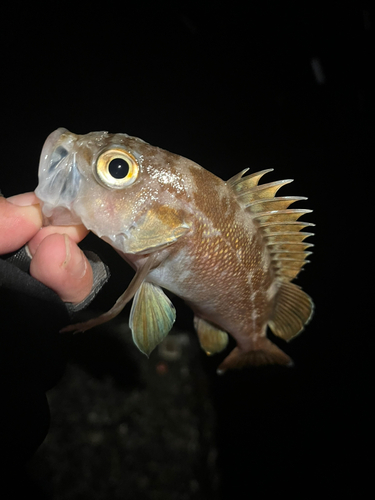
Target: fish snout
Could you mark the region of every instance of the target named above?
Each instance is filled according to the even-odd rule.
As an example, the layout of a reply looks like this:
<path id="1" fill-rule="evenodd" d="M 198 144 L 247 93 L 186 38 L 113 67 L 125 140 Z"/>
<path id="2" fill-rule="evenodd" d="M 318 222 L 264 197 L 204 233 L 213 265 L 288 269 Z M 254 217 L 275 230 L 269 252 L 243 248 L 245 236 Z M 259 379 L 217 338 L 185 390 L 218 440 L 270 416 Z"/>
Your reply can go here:
<path id="1" fill-rule="evenodd" d="M 43 203 L 43 212 L 46 217 L 51 217 L 57 210 L 62 211 L 65 209 L 70 210 L 77 197 L 81 181 L 81 175 L 78 169 L 76 159 L 75 146 L 78 136 L 71 133 L 65 128 L 59 128 L 50 134 L 46 140 L 43 147 L 40 159 L 38 177 L 39 175 L 39 183 L 35 191 L 36 195 Z M 69 219 L 65 224 L 76 223 Z"/>

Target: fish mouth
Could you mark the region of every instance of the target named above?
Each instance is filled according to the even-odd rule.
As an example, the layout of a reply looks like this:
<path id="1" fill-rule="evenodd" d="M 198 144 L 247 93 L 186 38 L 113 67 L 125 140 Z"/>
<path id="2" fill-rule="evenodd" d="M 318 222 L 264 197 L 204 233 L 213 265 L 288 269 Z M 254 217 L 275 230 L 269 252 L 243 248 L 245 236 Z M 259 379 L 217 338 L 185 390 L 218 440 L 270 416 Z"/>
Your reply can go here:
<path id="1" fill-rule="evenodd" d="M 82 220 L 73 212 L 73 204 L 77 197 L 81 181 L 81 176 L 77 165 L 74 145 L 79 136 L 71 133 L 65 128 L 59 128 L 50 134 L 46 140 L 43 147 L 40 159 L 38 177 L 39 175 L 39 183 L 35 191 L 36 196 L 43 202 L 42 210 L 44 215 L 49 219 L 49 223 L 61 225 L 80 224 Z"/>

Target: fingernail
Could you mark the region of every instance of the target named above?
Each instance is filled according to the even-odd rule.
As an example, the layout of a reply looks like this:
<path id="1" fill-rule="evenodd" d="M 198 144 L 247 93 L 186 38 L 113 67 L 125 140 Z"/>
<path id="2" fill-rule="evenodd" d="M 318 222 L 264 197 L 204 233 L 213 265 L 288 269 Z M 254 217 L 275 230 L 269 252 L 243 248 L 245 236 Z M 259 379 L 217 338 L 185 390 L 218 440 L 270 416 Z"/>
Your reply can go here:
<path id="1" fill-rule="evenodd" d="M 87 269 L 87 265 L 86 260 L 82 251 L 69 239 L 68 235 L 64 234 L 65 246 L 66 252 L 66 256 L 64 261 L 62 265 L 70 275 L 76 279 L 81 279 L 85 274 Z"/>
<path id="2" fill-rule="evenodd" d="M 13 204 L 18 206 L 22 206 L 39 205 L 40 203 L 39 201 L 36 197 L 34 193 L 30 192 L 31 193 L 25 193 L 12 196 L 7 198 L 7 201 Z"/>

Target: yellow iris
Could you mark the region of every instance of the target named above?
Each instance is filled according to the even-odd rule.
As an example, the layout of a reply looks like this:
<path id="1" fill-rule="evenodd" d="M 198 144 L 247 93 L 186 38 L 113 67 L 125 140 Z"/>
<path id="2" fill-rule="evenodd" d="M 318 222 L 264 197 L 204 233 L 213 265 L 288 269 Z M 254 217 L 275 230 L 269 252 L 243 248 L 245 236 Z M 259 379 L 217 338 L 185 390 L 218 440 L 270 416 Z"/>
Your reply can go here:
<path id="1" fill-rule="evenodd" d="M 139 166 L 137 161 L 133 155 L 126 151 L 120 148 L 110 148 L 101 153 L 97 159 L 96 166 L 96 172 L 100 182 L 106 187 L 117 189 L 121 189 L 132 184 L 137 179 L 139 171 Z"/>

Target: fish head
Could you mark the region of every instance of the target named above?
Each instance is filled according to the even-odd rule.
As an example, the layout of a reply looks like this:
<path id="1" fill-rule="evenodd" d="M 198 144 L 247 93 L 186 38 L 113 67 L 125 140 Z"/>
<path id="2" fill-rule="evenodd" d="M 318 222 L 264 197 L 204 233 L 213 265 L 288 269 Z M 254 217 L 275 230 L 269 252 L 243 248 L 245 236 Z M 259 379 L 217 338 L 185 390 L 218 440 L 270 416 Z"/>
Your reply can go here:
<path id="1" fill-rule="evenodd" d="M 123 134 L 110 134 L 106 132 L 94 132 L 84 135 L 76 135 L 63 128 L 59 128 L 48 136 L 42 151 L 39 168 L 39 183 L 35 191 L 36 195 L 42 202 L 43 213 L 49 224 L 58 225 L 82 224 L 124 254 L 143 253 L 170 245 L 189 230 L 190 225 L 186 220 L 186 203 L 191 191 L 189 176 L 183 175 L 183 170 L 194 164 L 186 159 L 150 145 L 140 139 Z"/>

